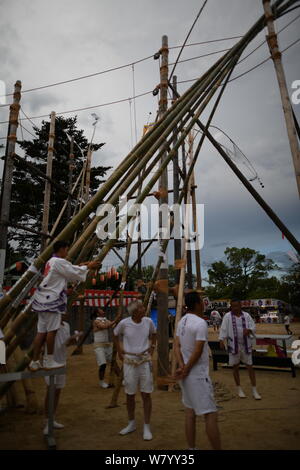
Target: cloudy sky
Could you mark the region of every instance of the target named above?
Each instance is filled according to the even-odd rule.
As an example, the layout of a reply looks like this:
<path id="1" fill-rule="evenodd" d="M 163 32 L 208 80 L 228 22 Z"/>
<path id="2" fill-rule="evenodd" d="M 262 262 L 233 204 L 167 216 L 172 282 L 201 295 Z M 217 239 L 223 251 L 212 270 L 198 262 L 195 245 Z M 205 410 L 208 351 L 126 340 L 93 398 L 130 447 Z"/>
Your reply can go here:
<path id="1" fill-rule="evenodd" d="M 12 92 L 15 80 L 21 80 L 23 90 L 70 79 L 126 64 L 153 55 L 160 48 L 162 34 L 168 35 L 170 46 L 181 45 L 203 2 L 192 0 L 85 0 L 53 0 L 49 3 L 44 0 L 0 0 L 1 14 L 0 20 L 1 32 L 0 54 L 1 62 L 1 80 L 5 81 L 7 93 Z M 237 144 L 255 168 L 265 188 L 256 181 L 252 184 L 298 239 L 300 234 L 299 201 L 292 162 L 273 63 L 271 59 L 253 71 L 229 84 L 214 119 L 213 124 L 225 131 Z M 257 204 L 214 149 L 207 143 L 200 154 L 196 169 L 197 202 L 205 205 L 205 243 L 201 252 L 204 271 L 208 264 L 221 258 L 226 246 L 251 247 L 288 263 L 287 252 L 292 249 L 274 224 Z M 49 114 L 53 109 L 56 113 L 133 97 L 133 70 L 130 66 L 120 70 L 62 85 L 23 94 L 21 103 L 26 114 L 31 117 Z M 92 134 L 92 111 L 102 117 L 96 133 L 96 140 L 106 142 L 105 148 L 93 155 L 93 164 L 116 166 L 128 153 L 135 142 L 135 129 L 133 115 L 133 103 L 126 102 L 70 114 L 66 116 L 78 115 L 79 126 L 85 130 L 88 137 Z M 193 43 L 243 35 L 263 12 L 261 0 L 209 0 L 187 43 Z M 159 81 L 159 63 L 151 58 L 134 65 L 135 93 L 139 94 L 153 90 Z M 202 74 L 222 53 L 178 64 L 176 72 L 179 81 L 194 79 Z M 156 114 L 158 99 L 150 94 L 136 100 L 137 135 L 139 139 L 144 124 Z M 300 79 L 300 41 L 282 55 L 290 94 L 293 81 Z M 186 59 L 231 47 L 238 39 L 233 39 L 186 47 L 180 59 Z M 235 69 L 233 77 L 251 68 L 269 55 L 268 48 L 266 43 Z M 284 49 L 300 37 L 300 17 L 279 35 L 280 48 Z M 295 10 L 279 20 L 276 26 L 278 31 L 300 14 L 300 10 Z M 218 141 L 230 148 L 230 142 L 219 131 L 213 130 Z M 265 37 L 265 30 L 249 46 L 246 53 L 254 49 Z M 8 119 L 8 107 L 0 108 L 0 122 Z M 174 63 L 179 49 L 170 49 L 169 60 Z M 154 250 L 142 260 L 145 265 L 153 261 Z M 7 124 L 0 124 L 0 137 L 5 137 L 7 130 Z M 191 83 L 183 83 L 178 86 L 179 93 L 184 92 Z M 296 114 L 300 120 L 300 104 L 293 106 Z M 251 177 L 242 160 L 239 168 Z M 25 127 L 32 132 L 32 123 L 23 121 Z M 110 264 L 116 261 L 111 255 L 105 263 Z M 34 119 L 37 126 L 42 119 Z M 24 131 L 27 139 L 31 136 Z"/>

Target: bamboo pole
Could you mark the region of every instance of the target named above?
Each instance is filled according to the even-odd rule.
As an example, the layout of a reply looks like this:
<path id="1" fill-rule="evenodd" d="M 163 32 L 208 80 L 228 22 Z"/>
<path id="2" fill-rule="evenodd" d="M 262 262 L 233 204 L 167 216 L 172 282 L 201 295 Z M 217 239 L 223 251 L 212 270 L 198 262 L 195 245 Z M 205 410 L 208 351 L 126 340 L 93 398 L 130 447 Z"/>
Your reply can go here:
<path id="1" fill-rule="evenodd" d="M 270 0 L 262 0 L 266 19 L 268 34 L 266 37 L 271 55 L 274 65 L 279 87 L 286 126 L 294 167 L 298 192 L 300 198 L 300 153 L 293 113 L 286 81 L 284 70 L 281 59 L 281 53 L 278 44 L 273 19 L 274 18 L 270 4 Z"/>
<path id="2" fill-rule="evenodd" d="M 173 163 L 173 204 L 178 204 L 179 196 L 179 165 L 178 150 L 174 156 Z M 177 260 L 181 259 L 181 241 L 176 238 L 174 240 L 174 266 Z M 176 101 L 177 97 L 175 93 L 177 90 L 177 76 L 173 74 L 173 78 L 172 82 L 174 91 L 173 92 L 172 100 L 172 104 Z M 180 272 L 176 269 L 176 284 L 179 284 Z M 175 139 L 174 142 L 176 143 L 178 131 L 177 126 L 174 131 L 174 135 Z"/>
<path id="3" fill-rule="evenodd" d="M 194 184 L 195 186 L 195 180 L 194 171 L 192 172 L 191 181 L 191 190 L 192 206 L 193 226 L 193 230 L 196 235 L 195 246 L 195 252 L 196 274 L 196 285 L 198 290 L 202 289 L 201 263 L 199 241 L 198 232 L 197 209 L 196 194 Z"/>
<path id="4" fill-rule="evenodd" d="M 185 278 L 185 274 L 187 258 L 187 244 L 188 242 L 186 238 L 187 234 L 186 231 L 187 229 L 189 233 L 190 212 L 191 186 L 191 178 L 189 178 L 188 183 L 186 197 L 186 201 L 184 223 L 185 238 L 183 252 L 183 257 L 181 261 L 180 277 L 177 302 L 176 311 L 174 330 L 176 333 L 178 324 L 182 316 L 182 311 L 184 303 L 183 296 L 184 298 Z M 174 341 L 173 344 L 171 365 L 171 375 L 174 376 L 176 368 L 176 358 L 174 348 Z M 190 164 L 192 161 L 190 159 Z M 175 332 L 174 337 L 175 339 Z"/>
<path id="5" fill-rule="evenodd" d="M 55 123 L 56 115 L 54 111 L 51 112 L 49 135 L 48 150 L 47 159 L 47 163 L 46 176 L 51 179 L 52 176 L 52 166 L 54 149 L 55 127 Z M 50 206 L 51 188 L 51 184 L 48 178 L 45 182 L 44 203 L 43 207 L 42 232 L 44 233 L 48 233 L 49 217 Z M 41 248 L 41 252 L 43 252 L 46 246 L 47 240 L 42 236 Z"/>
<path id="6" fill-rule="evenodd" d="M 69 193 L 72 193 L 72 182 L 73 178 L 74 162 L 74 138 L 75 137 L 71 136 L 70 146 L 69 161 L 69 174 L 68 189 Z M 71 216 L 71 199 L 69 195 L 67 202 L 67 208 L 66 219 L 68 222 Z"/>
<path id="7" fill-rule="evenodd" d="M 193 277 L 192 258 L 192 254 L 190 249 L 186 253 L 186 258 L 187 278 L 188 288 L 193 290 Z M 189 133 L 188 138 L 188 158 L 190 162 L 192 161 L 193 157 L 193 140 L 194 142 L 193 130 Z M 186 205 L 187 203 L 188 198 L 190 201 L 190 196 L 188 190 L 185 196 L 185 201 Z"/>
<path id="8" fill-rule="evenodd" d="M 3 284 L 5 264 L 6 257 L 7 241 L 8 227 L 10 216 L 10 206 L 12 187 L 13 170 L 14 168 L 13 156 L 15 152 L 15 146 L 17 137 L 17 133 L 19 114 L 21 95 L 21 81 L 17 81 L 14 86 L 13 102 L 10 106 L 9 122 L 7 142 L 6 148 L 1 192 L 0 223 L 0 288 Z"/>

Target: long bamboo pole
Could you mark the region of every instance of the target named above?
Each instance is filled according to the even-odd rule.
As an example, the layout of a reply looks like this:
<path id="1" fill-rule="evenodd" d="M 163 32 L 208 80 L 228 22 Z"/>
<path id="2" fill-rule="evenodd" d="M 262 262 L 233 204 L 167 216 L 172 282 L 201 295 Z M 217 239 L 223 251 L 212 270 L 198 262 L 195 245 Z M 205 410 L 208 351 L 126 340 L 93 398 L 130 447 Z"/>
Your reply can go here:
<path id="1" fill-rule="evenodd" d="M 47 161 L 46 176 L 50 179 L 52 176 L 52 166 L 54 150 L 55 126 L 56 113 L 53 110 L 51 113 L 49 135 Z M 43 209 L 42 228 L 42 233 L 48 233 L 49 217 L 50 206 L 51 186 L 50 182 L 47 178 L 45 182 L 44 201 Z M 42 237 L 41 248 L 41 252 L 43 252 L 46 246 L 47 242 L 46 238 Z"/>
<path id="2" fill-rule="evenodd" d="M 268 32 L 269 33 L 266 37 L 274 65 L 279 87 L 286 126 L 294 167 L 298 192 L 300 198 L 300 153 L 293 113 L 288 90 L 284 71 L 281 59 L 281 52 L 280 52 L 277 40 L 277 35 L 275 31 L 273 20 L 273 15 L 269 0 L 264 0 L 262 1 L 265 13 Z"/>

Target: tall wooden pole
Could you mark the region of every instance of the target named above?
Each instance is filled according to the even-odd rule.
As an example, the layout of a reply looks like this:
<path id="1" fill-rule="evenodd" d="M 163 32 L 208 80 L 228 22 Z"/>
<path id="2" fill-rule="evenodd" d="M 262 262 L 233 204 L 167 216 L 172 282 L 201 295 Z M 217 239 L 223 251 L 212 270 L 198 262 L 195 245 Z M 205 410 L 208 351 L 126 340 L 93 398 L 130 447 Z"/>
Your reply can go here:
<path id="1" fill-rule="evenodd" d="M 51 113 L 50 123 L 49 138 L 48 144 L 47 165 L 46 174 L 50 179 L 52 176 L 52 168 L 54 148 L 55 128 L 55 120 L 56 116 L 54 110 Z M 44 204 L 43 208 L 42 229 L 42 233 L 48 233 L 49 217 L 50 204 L 51 190 L 51 184 L 49 180 L 45 180 Z M 41 244 L 41 252 L 43 252 L 46 247 L 47 243 L 47 239 L 43 236 Z"/>
<path id="2" fill-rule="evenodd" d="M 91 145 L 90 143 L 87 154 L 86 167 L 85 179 L 84 194 L 83 198 L 86 204 L 88 202 L 89 198 L 90 182 L 91 168 L 92 152 Z"/>
<path id="3" fill-rule="evenodd" d="M 13 156 L 15 152 L 16 136 L 17 132 L 21 95 L 21 81 L 16 81 L 14 88 L 13 102 L 10 107 L 9 122 L 9 128 L 6 148 L 2 187 L 1 200 L 0 223 L 0 288 L 3 284 L 6 255 L 7 239 L 8 227 L 10 212 L 10 206 L 12 186 L 13 168 L 14 167 Z"/>
<path id="4" fill-rule="evenodd" d="M 199 244 L 197 214 L 197 207 L 195 187 L 195 181 L 194 170 L 191 177 L 191 188 L 192 208 L 193 226 L 193 230 L 196 235 L 195 246 L 195 250 L 196 276 L 196 285 L 198 290 L 202 289 L 201 263 L 200 251 Z"/>
<path id="5" fill-rule="evenodd" d="M 279 50 L 273 19 L 274 19 L 270 4 L 270 0 L 263 0 L 263 5 L 265 13 L 267 26 L 269 34 L 266 36 L 276 73 L 281 96 L 282 104 L 287 130 L 294 166 L 299 196 L 300 198 L 300 152 L 293 115 L 292 107 L 290 102 L 288 90 L 284 71 L 281 59 L 281 53 Z"/>
<path id="6" fill-rule="evenodd" d="M 164 255 L 164 260 L 161 265 L 158 278 L 158 284 L 159 288 L 157 294 L 158 320 L 158 376 L 162 377 L 168 374 L 169 367 L 168 320 L 168 264 L 166 259 L 166 255 Z M 168 105 L 168 56 L 169 52 L 168 45 L 168 37 L 164 35 L 162 38 L 161 58 L 160 75 L 160 89 L 159 112 L 159 119 L 166 113 Z M 159 184 L 160 197 L 159 202 L 160 209 L 163 204 L 168 205 L 168 173 L 166 168 L 160 177 Z M 160 210 L 159 220 L 160 242 L 161 250 L 163 245 L 162 233 L 163 225 L 163 220 L 162 211 Z M 161 160 L 162 162 L 167 158 L 167 153 L 164 153 Z"/>
<path id="7" fill-rule="evenodd" d="M 173 203 L 178 205 L 179 195 L 179 165 L 178 150 L 174 156 L 173 163 Z M 175 237 L 174 240 L 174 264 L 176 267 L 176 261 L 181 260 L 181 240 Z M 177 89 L 177 76 L 174 74 L 172 82 L 173 87 L 172 104 L 176 101 L 177 97 L 176 93 Z M 179 284 L 180 278 L 180 270 L 176 269 L 175 274 L 176 284 Z M 178 132 L 176 127 L 173 133 L 176 138 Z M 173 146 L 176 145 L 177 138 L 173 141 Z"/>
<path id="8" fill-rule="evenodd" d="M 192 258 L 192 254 L 191 250 L 187 250 L 186 255 L 187 267 L 186 265 L 187 271 L 187 281 L 188 287 L 189 289 L 193 289 L 193 279 Z M 188 149 L 189 147 L 188 154 L 189 162 L 192 162 L 193 158 L 193 134 L 191 131 L 188 136 Z M 188 194 L 185 198 L 185 203 L 189 205 L 190 198 L 190 194 Z"/>
<path id="9" fill-rule="evenodd" d="M 68 189 L 69 193 L 72 193 L 72 182 L 73 178 L 74 162 L 74 139 L 75 138 L 71 137 L 70 145 L 69 164 L 69 176 Z M 71 198 L 69 195 L 68 199 L 67 212 L 66 216 L 67 220 L 67 224 L 68 223 L 71 217 Z"/>

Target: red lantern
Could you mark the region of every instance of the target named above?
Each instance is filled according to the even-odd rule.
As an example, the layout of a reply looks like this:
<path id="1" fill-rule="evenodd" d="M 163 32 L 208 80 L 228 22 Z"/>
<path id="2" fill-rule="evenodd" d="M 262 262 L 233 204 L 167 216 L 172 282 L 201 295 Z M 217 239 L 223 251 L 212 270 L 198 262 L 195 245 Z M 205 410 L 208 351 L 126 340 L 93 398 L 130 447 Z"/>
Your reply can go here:
<path id="1" fill-rule="evenodd" d="M 109 270 L 107 273 L 107 279 L 110 279 L 111 277 L 111 273 Z"/>
<path id="2" fill-rule="evenodd" d="M 94 279 L 93 277 L 92 281 L 92 285 L 94 285 L 95 286 L 97 282 L 95 277 Z"/>
<path id="3" fill-rule="evenodd" d="M 105 278 L 104 274 L 101 274 L 100 277 L 100 282 L 104 282 Z"/>
<path id="4" fill-rule="evenodd" d="M 119 278 L 119 272 L 116 271 L 115 274 L 115 279 L 118 280 Z"/>

